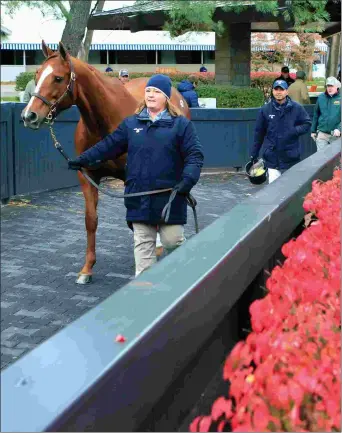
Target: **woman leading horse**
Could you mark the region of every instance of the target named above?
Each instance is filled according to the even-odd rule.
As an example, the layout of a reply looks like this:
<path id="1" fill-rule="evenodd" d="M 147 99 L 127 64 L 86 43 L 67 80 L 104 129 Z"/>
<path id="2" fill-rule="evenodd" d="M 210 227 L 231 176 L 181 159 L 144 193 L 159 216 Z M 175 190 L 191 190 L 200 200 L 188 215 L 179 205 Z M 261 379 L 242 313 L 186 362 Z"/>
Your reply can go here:
<path id="1" fill-rule="evenodd" d="M 116 78 L 108 77 L 93 67 L 71 56 L 61 42 L 57 51 L 52 51 L 42 40 L 42 51 L 46 58 L 37 73 L 35 91 L 27 105 L 22 112 L 22 117 L 25 126 L 35 130 L 40 128 L 45 122 L 51 122 L 61 112 L 76 104 L 81 115 L 75 131 L 75 144 L 76 154 L 79 155 L 115 130 L 124 119 L 133 114 L 144 97 L 147 78 L 131 79 L 125 86 Z M 85 222 L 87 241 L 85 260 L 76 282 L 82 284 L 90 282 L 93 274 L 93 268 L 96 262 L 96 234 L 98 222 L 97 206 L 98 202 L 98 190 L 86 180 L 79 170 L 78 175 L 85 201 Z M 86 174 L 98 185 L 102 178 L 111 177 L 125 181 L 126 154 L 114 160 L 110 160 L 91 169 L 85 169 Z M 170 102 L 180 110 L 183 116 L 190 119 L 190 112 L 186 102 L 175 88 L 172 88 Z"/>
<path id="2" fill-rule="evenodd" d="M 69 168 L 77 170 L 109 160 L 114 160 L 127 152 L 125 194 L 137 193 L 169 188 L 177 192 L 170 211 L 168 222 L 163 221 L 162 213 L 169 200 L 169 193 L 129 197 L 125 199 L 127 221 L 134 231 L 134 253 L 137 276 L 156 262 L 156 238 L 158 230 L 164 248 L 168 253 L 184 242 L 184 225 L 187 221 L 187 208 L 186 195 L 198 181 L 203 163 L 203 155 L 201 146 L 193 124 L 181 114 L 180 110 L 170 102 L 171 92 L 171 79 L 164 75 L 155 75 L 150 78 L 146 85 L 144 100 L 133 115 L 125 119 L 116 130 L 88 150 L 69 162 Z"/>

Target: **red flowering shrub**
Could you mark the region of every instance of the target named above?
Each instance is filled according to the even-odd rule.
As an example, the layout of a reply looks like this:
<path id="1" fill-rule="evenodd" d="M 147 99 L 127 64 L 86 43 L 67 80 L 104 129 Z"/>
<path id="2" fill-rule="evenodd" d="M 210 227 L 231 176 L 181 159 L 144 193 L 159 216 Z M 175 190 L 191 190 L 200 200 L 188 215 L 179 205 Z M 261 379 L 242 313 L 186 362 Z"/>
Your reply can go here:
<path id="1" fill-rule="evenodd" d="M 286 259 L 282 267 L 276 266 L 267 282 L 268 295 L 264 298 L 256 301 L 250 306 L 252 330 L 246 340 L 237 344 L 228 357 L 224 366 L 223 378 L 231 383 L 228 398 L 220 397 L 213 403 L 210 416 L 200 416 L 194 419 L 190 426 L 190 431 L 277 431 L 341 431 L 340 384 L 340 324 L 340 210 L 341 170 L 335 170 L 332 180 L 326 182 L 314 181 L 311 192 L 306 196 L 303 207 L 309 214 L 308 226 L 298 238 L 287 243 L 281 248 Z"/>
<path id="2" fill-rule="evenodd" d="M 260 71 L 257 72 L 253 71 L 250 73 L 251 79 L 255 79 L 263 77 L 268 77 L 274 79 L 279 77 L 281 73 L 279 72 Z M 295 80 L 296 78 L 296 74 L 294 73 L 289 73 L 290 77 Z"/>
<path id="3" fill-rule="evenodd" d="M 271 97 L 272 87 L 274 80 L 280 76 L 280 72 L 269 72 L 262 71 L 258 72 L 251 72 L 251 87 L 256 88 L 257 88 L 263 92 L 265 101 L 267 101 Z M 290 72 L 290 76 L 294 79 L 296 79 L 296 74 Z"/>

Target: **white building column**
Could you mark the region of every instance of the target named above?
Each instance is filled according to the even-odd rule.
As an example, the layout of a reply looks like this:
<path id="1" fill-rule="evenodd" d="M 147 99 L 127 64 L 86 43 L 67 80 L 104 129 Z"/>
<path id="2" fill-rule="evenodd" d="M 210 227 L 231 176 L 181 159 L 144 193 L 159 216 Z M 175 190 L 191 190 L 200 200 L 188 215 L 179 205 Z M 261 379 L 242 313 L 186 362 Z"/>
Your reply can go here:
<path id="1" fill-rule="evenodd" d="M 107 48 L 106 53 L 107 67 L 109 64 L 109 51 Z"/>
<path id="2" fill-rule="evenodd" d="M 155 50 L 155 64 L 158 65 L 158 50 Z"/>
<path id="3" fill-rule="evenodd" d="M 26 51 L 24 48 L 23 53 L 23 65 L 26 73 Z"/>
<path id="4" fill-rule="evenodd" d="M 202 49 L 201 51 L 201 63 L 203 66 L 204 62 L 204 54 Z"/>

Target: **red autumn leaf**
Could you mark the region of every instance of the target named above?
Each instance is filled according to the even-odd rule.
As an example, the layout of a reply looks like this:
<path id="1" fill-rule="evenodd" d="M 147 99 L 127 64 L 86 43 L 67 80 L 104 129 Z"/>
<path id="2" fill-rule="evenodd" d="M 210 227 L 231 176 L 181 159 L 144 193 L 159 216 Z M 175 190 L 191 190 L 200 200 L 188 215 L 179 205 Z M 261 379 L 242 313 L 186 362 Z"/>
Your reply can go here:
<path id="1" fill-rule="evenodd" d="M 270 413 L 266 405 L 264 404 L 258 404 L 254 409 L 253 420 L 253 424 L 255 428 L 259 431 L 265 431 L 269 422 L 270 417 Z"/>
<path id="2" fill-rule="evenodd" d="M 226 422 L 225 421 L 221 421 L 218 425 L 217 431 L 219 432 L 223 432 L 224 429 L 226 425 Z"/>
<path id="3" fill-rule="evenodd" d="M 228 419 L 230 419 L 233 415 L 232 408 L 232 404 L 231 400 L 227 400 L 223 397 L 219 397 L 214 403 L 212 407 L 211 414 L 212 420 L 217 421 L 223 414 Z"/>
<path id="4" fill-rule="evenodd" d="M 116 336 L 116 337 L 115 341 L 121 343 L 125 342 L 126 340 L 126 339 L 123 335 L 119 334 Z"/>
<path id="5" fill-rule="evenodd" d="M 192 432 L 198 432 L 198 428 L 199 422 L 202 418 L 202 416 L 197 416 L 191 423 L 189 427 L 189 431 Z"/>
<path id="6" fill-rule="evenodd" d="M 199 422 L 199 432 L 209 432 L 212 421 L 211 417 L 209 416 L 203 416 Z"/>

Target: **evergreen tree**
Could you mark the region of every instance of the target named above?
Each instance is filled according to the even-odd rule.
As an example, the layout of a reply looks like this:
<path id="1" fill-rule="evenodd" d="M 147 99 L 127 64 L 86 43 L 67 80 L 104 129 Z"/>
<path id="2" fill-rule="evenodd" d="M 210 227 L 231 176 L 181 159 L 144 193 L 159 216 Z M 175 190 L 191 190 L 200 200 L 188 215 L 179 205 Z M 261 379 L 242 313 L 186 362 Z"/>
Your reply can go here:
<path id="1" fill-rule="evenodd" d="M 224 22 L 215 19 L 215 11 L 218 7 L 227 12 L 231 12 L 240 13 L 252 8 L 257 12 L 265 14 L 270 14 L 276 17 L 282 16 L 287 21 L 293 20 L 294 24 L 294 29 L 298 32 L 321 32 L 324 27 L 324 23 L 329 20 L 329 15 L 326 9 L 327 0 L 258 0 L 254 1 L 238 0 L 223 1 L 217 0 L 164 0 L 162 2 L 167 18 L 164 29 L 170 32 L 171 36 L 175 37 L 180 35 L 189 31 L 213 31 L 219 36 L 223 34 L 224 30 Z M 149 5 L 151 10 L 159 6 L 157 0 L 137 0 L 135 4 L 144 6 Z"/>

